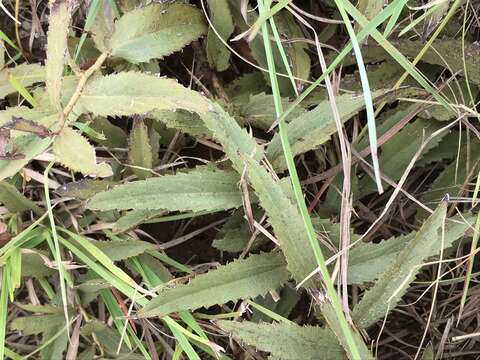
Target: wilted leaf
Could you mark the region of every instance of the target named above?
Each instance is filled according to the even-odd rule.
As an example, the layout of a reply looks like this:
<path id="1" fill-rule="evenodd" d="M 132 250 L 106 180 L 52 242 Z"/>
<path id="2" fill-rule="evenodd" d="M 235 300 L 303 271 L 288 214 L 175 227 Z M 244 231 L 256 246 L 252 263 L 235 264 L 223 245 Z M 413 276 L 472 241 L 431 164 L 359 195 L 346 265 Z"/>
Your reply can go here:
<path id="1" fill-rule="evenodd" d="M 99 177 L 107 177 L 113 174 L 111 167 L 106 163 L 97 164 L 95 150 L 91 144 L 81 134 L 69 127 L 65 127 L 59 135 L 55 137 L 53 145 L 53 151 L 56 157 L 56 161 L 74 171 L 78 171 L 86 175 L 91 175 Z"/>
<path id="2" fill-rule="evenodd" d="M 115 30 L 110 41 L 111 52 L 113 56 L 121 57 L 133 63 L 146 62 L 153 58 L 162 58 L 180 49 L 205 33 L 206 28 L 201 11 L 190 5 L 175 3 L 177 4 L 156 4 L 140 9 L 129 12 L 122 17 L 115 25 Z"/>
<path id="3" fill-rule="evenodd" d="M 259 350 L 269 352 L 273 355 L 285 360 L 296 360 L 341 359 L 345 359 L 345 353 L 332 332 L 324 328 L 313 326 L 300 326 L 293 323 L 263 324 L 258 324 L 246 321 L 242 322 L 228 321 L 218 321 L 217 325 L 227 332 L 231 333 L 234 338 L 255 347 Z"/>
<path id="4" fill-rule="evenodd" d="M 211 306 L 217 304 L 223 304 L 230 301 L 263 295 L 281 285 L 288 280 L 288 272 L 286 271 L 284 259 L 281 254 L 269 253 L 265 253 L 258 255 L 252 255 L 246 259 L 238 260 L 204 274 L 197 276 L 187 284 L 164 290 L 160 292 L 159 296 L 153 299 L 141 310 L 137 314 L 142 317 L 162 316 L 177 311 Z"/>
<path id="5" fill-rule="evenodd" d="M 211 27 L 208 30 L 206 51 L 207 49 L 207 56 L 210 66 L 218 71 L 224 71 L 229 67 L 230 51 L 222 42 L 218 37 L 218 35 L 226 42 L 227 42 L 234 29 L 233 21 L 228 2 L 227 0 L 208 0 L 208 4 L 212 26 L 216 29 L 216 34 Z"/>
<path id="6" fill-rule="evenodd" d="M 95 195 L 88 204 L 89 209 L 100 210 L 111 210 L 115 209 L 122 210 L 132 209 L 137 210 L 162 210 L 179 211 L 224 210 L 241 206 L 241 196 L 238 187 L 239 176 L 234 172 L 208 168 L 199 167 L 187 173 L 180 173 L 153 178 L 141 181 L 137 181 L 117 186 L 111 190 Z"/>
<path id="7" fill-rule="evenodd" d="M 122 72 L 118 74 L 96 77 L 87 84 L 77 104 L 85 112 L 91 112 L 96 115 L 107 116 L 121 116 L 146 113 L 153 110 L 172 110 L 181 109 L 201 113 L 208 112 L 208 101 L 197 92 L 188 89 L 171 79 L 157 77 L 136 72 Z"/>

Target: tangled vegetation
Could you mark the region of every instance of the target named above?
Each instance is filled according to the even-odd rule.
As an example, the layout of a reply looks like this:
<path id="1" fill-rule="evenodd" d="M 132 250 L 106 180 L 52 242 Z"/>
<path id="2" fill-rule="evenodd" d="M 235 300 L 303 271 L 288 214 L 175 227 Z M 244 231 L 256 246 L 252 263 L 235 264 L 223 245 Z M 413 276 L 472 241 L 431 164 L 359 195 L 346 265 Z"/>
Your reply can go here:
<path id="1" fill-rule="evenodd" d="M 476 255 L 480 224 L 476 209 L 480 184 L 480 115 L 477 110 L 480 83 L 479 4 L 470 0 L 412 1 L 350 0 L 207 0 L 193 1 L 91 0 L 9 1 L 0 4 L 0 359 L 283 359 L 472 359 L 480 357 Z"/>

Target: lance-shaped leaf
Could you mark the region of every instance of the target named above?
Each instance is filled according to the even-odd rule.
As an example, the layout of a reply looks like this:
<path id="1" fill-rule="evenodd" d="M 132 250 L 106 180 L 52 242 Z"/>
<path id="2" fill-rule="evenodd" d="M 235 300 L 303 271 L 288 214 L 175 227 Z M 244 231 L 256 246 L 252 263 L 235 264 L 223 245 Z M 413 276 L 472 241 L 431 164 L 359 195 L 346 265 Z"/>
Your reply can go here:
<path id="1" fill-rule="evenodd" d="M 50 7 L 49 27 L 47 41 L 46 79 L 46 86 L 51 102 L 55 109 L 60 109 L 60 96 L 62 85 L 62 77 L 64 69 L 64 64 L 67 47 L 67 36 L 73 8 L 73 1 L 60 1 L 58 2 L 51 2 Z"/>
<path id="2" fill-rule="evenodd" d="M 135 210 L 129 212 L 120 218 L 114 223 L 113 230 L 114 233 L 120 233 L 125 232 L 129 230 L 154 218 L 164 215 L 167 212 L 163 210 L 157 210 L 153 211 L 147 210 Z"/>
<path id="3" fill-rule="evenodd" d="M 190 113 L 184 110 L 174 111 L 160 110 L 158 111 L 154 111 L 150 113 L 149 117 L 163 124 L 168 128 L 177 130 L 195 137 L 204 137 L 211 138 L 211 135 L 208 129 L 207 130 L 202 121 L 196 113 Z"/>
<path id="4" fill-rule="evenodd" d="M 37 214 L 41 214 L 43 210 L 32 201 L 19 192 L 16 187 L 9 183 L 5 181 L 0 181 L 0 201 L 9 211 L 14 212 L 21 212 L 31 210 Z"/>
<path id="5" fill-rule="evenodd" d="M 445 224 L 445 233 L 442 240 L 442 229 L 445 219 L 447 206 L 446 202 L 442 202 L 432 215 L 427 219 L 413 239 L 407 243 L 399 254 L 391 259 L 391 264 L 378 278 L 373 287 L 366 291 L 362 299 L 353 310 L 353 319 L 359 325 L 365 328 L 371 325 L 376 321 L 386 315 L 388 310 L 392 310 L 398 303 L 412 281 L 421 268 L 424 261 L 430 257 L 439 254 L 443 240 L 444 246 L 450 246 L 452 242 L 463 235 L 468 225 L 447 220 Z"/>
<path id="6" fill-rule="evenodd" d="M 207 50 L 207 56 L 210 66 L 218 71 L 224 71 L 229 67 L 230 51 L 217 36 L 220 36 L 226 42 L 227 42 L 234 29 L 232 15 L 227 0 L 209 0 L 208 4 L 212 26 L 215 28 L 216 32 L 211 28 L 208 29 L 206 52 Z"/>
<path id="7" fill-rule="evenodd" d="M 346 355 L 343 349 L 340 345 L 332 332 L 327 329 L 316 326 L 300 326 L 293 323 L 261 324 L 246 321 L 242 322 L 230 321 L 218 321 L 217 325 L 224 330 L 228 332 L 238 341 L 246 343 L 262 351 L 270 352 L 272 356 L 285 360 L 314 360 L 323 359 L 328 360 L 341 359 L 345 359 Z"/>
<path id="8" fill-rule="evenodd" d="M 91 144 L 81 134 L 69 127 L 65 127 L 59 135 L 55 139 L 53 145 L 53 150 L 57 161 L 72 170 L 80 172 L 86 175 L 91 175 L 99 177 L 107 177 L 113 174 L 111 167 L 105 163 L 97 164 L 95 150 Z"/>
<path id="9" fill-rule="evenodd" d="M 286 125 L 286 132 L 292 148 L 293 155 L 297 155 L 313 149 L 329 140 L 332 134 L 336 133 L 336 127 L 329 100 L 324 100 L 314 109 L 305 113 L 294 119 Z M 363 96 L 352 96 L 352 94 L 345 94 L 336 97 L 336 101 L 341 121 L 345 122 L 364 108 L 365 104 Z M 275 169 L 281 170 L 286 169 L 286 164 L 283 154 L 280 136 L 277 132 L 268 147 L 267 156 Z M 386 92 L 382 91 L 376 91 L 371 94 L 373 99 L 377 98 Z"/>
<path id="10" fill-rule="evenodd" d="M 203 210 L 216 211 L 239 207 L 242 203 L 240 192 L 238 188 L 239 176 L 234 172 L 201 167 L 186 173 L 180 173 L 139 181 L 132 182 L 118 186 L 109 191 L 100 193 L 94 196 L 88 204 L 89 209 L 102 210 L 125 210 L 129 209 L 138 210 L 144 210 L 199 211 Z"/>
<path id="11" fill-rule="evenodd" d="M 8 95 L 17 91 L 11 84 L 10 79 L 12 77 L 24 87 L 29 86 L 37 82 L 45 81 L 45 69 L 42 65 L 38 64 L 28 64 L 24 63 L 12 68 L 5 68 L 0 71 L 0 99 Z"/>
<path id="12" fill-rule="evenodd" d="M 44 332 L 52 328 L 65 323 L 65 317 L 62 313 L 56 314 L 38 315 L 18 317 L 14 319 L 10 325 L 12 330 L 21 331 L 25 335 L 39 334 Z"/>
<path id="13" fill-rule="evenodd" d="M 156 247 L 156 245 L 148 242 L 132 239 L 127 240 L 117 241 L 104 241 L 88 240 L 99 249 L 113 261 L 117 261 L 126 259 L 135 256 L 142 254 L 148 250 L 154 250 Z"/>
<path id="14" fill-rule="evenodd" d="M 182 109 L 203 114 L 208 111 L 208 101 L 197 92 L 188 89 L 171 79 L 158 77 L 136 72 L 120 72 L 122 73 L 97 77 L 91 80 L 86 86 L 79 99 L 78 104 L 82 111 L 104 116 L 123 116 L 146 113 L 153 110 L 173 110 Z"/>
<path id="15" fill-rule="evenodd" d="M 297 282 L 303 281 L 317 266 L 313 252 L 304 250 L 310 248 L 310 243 L 304 228 L 303 220 L 296 207 L 289 198 L 280 181 L 276 181 L 258 161 L 263 158 L 263 151 L 246 131 L 239 126 L 235 120 L 218 105 L 214 105 L 214 110 L 201 117 L 205 124 L 213 134 L 214 138 L 220 142 L 236 170 L 240 173 L 245 173 L 259 200 L 261 206 L 265 209 L 287 261 L 287 267 Z M 311 280 L 305 283 L 306 288 L 313 285 Z"/>
<path id="16" fill-rule="evenodd" d="M 202 12 L 198 9 L 192 6 L 184 4 L 156 4 L 126 13 L 115 25 L 115 30 L 110 41 L 111 52 L 113 56 L 121 57 L 133 63 L 146 62 L 153 58 L 162 58 L 182 48 L 205 33 L 206 29 Z"/>
<path id="17" fill-rule="evenodd" d="M 288 280 L 288 272 L 285 267 L 284 257 L 278 253 L 263 253 L 258 255 L 252 255 L 246 259 L 238 260 L 204 274 L 197 276 L 187 284 L 160 291 L 159 296 L 151 300 L 138 314 L 141 317 L 163 316 L 173 312 L 210 306 L 240 299 L 250 298 L 260 295 L 264 296 L 269 291 L 277 288 Z"/>
<path id="18" fill-rule="evenodd" d="M 153 165 L 153 160 L 152 147 L 150 144 L 148 130 L 147 126 L 144 124 L 142 120 L 136 120 L 130 133 L 129 140 L 129 153 L 128 151 L 129 164 L 133 166 L 132 169 L 139 179 L 146 179 L 152 175 L 148 169 L 151 169 Z"/>
<path id="19" fill-rule="evenodd" d="M 401 235 L 381 242 L 376 244 L 372 243 L 362 243 L 352 248 L 349 254 L 348 267 L 348 282 L 358 284 L 373 281 L 391 266 L 392 260 L 397 258 L 405 248 L 409 246 L 418 233 L 414 231 L 406 235 Z M 445 225 L 444 244 L 445 249 L 452 246 L 453 243 L 463 235 L 469 226 L 468 224 L 475 221 L 471 215 L 464 214 L 461 216 L 456 216 L 448 220 Z"/>
<path id="20" fill-rule="evenodd" d="M 43 152 L 48 148 L 52 141 L 50 137 L 44 138 L 40 138 L 35 135 L 28 135 L 26 136 L 20 136 L 11 140 L 10 145 L 15 146 L 17 154 L 23 154 L 22 158 L 12 160 L 8 159 L 4 160 L 0 160 L 0 180 L 13 176 L 32 160 L 36 156 Z"/>

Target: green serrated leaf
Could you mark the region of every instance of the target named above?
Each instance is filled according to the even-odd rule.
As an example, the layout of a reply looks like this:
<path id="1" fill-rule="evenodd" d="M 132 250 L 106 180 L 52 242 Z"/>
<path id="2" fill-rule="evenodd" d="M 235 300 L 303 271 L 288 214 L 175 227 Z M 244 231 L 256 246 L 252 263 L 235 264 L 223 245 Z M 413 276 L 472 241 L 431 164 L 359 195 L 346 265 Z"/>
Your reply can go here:
<path id="1" fill-rule="evenodd" d="M 400 178 L 416 153 L 426 139 L 436 131 L 442 127 L 440 123 L 419 119 L 414 122 L 406 125 L 404 128 L 381 147 L 382 151 L 379 157 L 379 163 L 383 173 L 395 181 Z M 360 180 L 357 186 L 358 191 L 355 191 L 355 198 L 360 198 L 368 194 L 376 191 L 375 183 L 367 176 Z M 424 148 L 423 155 L 436 148 L 442 139 L 448 132 L 444 131 L 433 138 Z M 384 185 L 388 188 L 388 183 Z"/>
<path id="2" fill-rule="evenodd" d="M 135 121 L 129 137 L 129 152 L 128 154 L 129 164 L 135 166 L 131 168 L 139 179 L 145 179 L 151 176 L 151 171 L 140 169 L 138 167 L 146 169 L 152 169 L 153 163 L 153 156 L 147 127 L 142 120 Z"/>
<path id="3" fill-rule="evenodd" d="M 11 68 L 5 68 L 0 71 L 0 99 L 8 95 L 17 91 L 12 85 L 9 80 L 12 75 L 23 87 L 29 86 L 37 82 L 41 82 L 45 81 L 46 74 L 45 67 L 39 64 L 28 64 L 24 63 Z"/>
<path id="4" fill-rule="evenodd" d="M 36 253 L 24 253 L 21 257 L 22 261 L 21 265 L 22 277 L 33 277 L 37 278 L 46 276 L 50 276 L 56 273 L 56 270 L 53 269 L 46 266 L 44 260 Z"/>
<path id="5" fill-rule="evenodd" d="M 65 350 L 66 350 L 68 342 L 68 337 L 65 325 L 65 323 L 57 325 L 57 327 L 51 328 L 43 333 L 42 340 L 42 345 L 46 345 L 40 352 L 40 359 L 42 360 L 61 359 Z M 65 319 L 62 320 L 65 322 Z"/>
<path id="6" fill-rule="evenodd" d="M 259 200 L 261 206 L 265 209 L 287 261 L 287 267 L 297 282 L 303 281 L 317 266 L 313 252 L 304 250 L 311 247 L 306 233 L 304 229 L 303 220 L 297 208 L 287 196 L 280 182 L 274 180 L 264 167 L 257 162 L 265 155 L 262 150 L 248 133 L 243 129 L 218 105 L 214 105 L 214 110 L 201 117 L 205 124 L 213 134 L 215 139 L 222 144 L 224 151 L 232 162 L 235 169 L 241 174 L 245 173 Z M 306 288 L 312 285 L 311 280 L 305 283 Z"/>
<path id="7" fill-rule="evenodd" d="M 56 157 L 56 161 L 74 171 L 78 171 L 85 175 L 91 175 L 99 177 L 107 177 L 113 174 L 111 167 L 106 163 L 97 164 L 95 150 L 91 144 L 81 134 L 69 127 L 65 127 L 59 135 L 55 137 L 53 144 L 53 151 Z"/>
<path id="8" fill-rule="evenodd" d="M 234 30 L 234 26 L 232 16 L 229 5 L 227 0 L 208 0 L 208 4 L 212 26 L 216 29 L 216 34 L 211 27 L 208 30 L 206 51 L 207 49 L 207 58 L 211 67 L 218 71 L 224 71 L 229 67 L 230 51 L 222 42 L 218 37 L 218 34 L 226 42 Z"/>
<path id="9" fill-rule="evenodd" d="M 228 321 L 218 321 L 217 325 L 224 330 L 232 334 L 234 338 L 255 347 L 259 350 L 269 352 L 274 356 L 284 360 L 314 360 L 323 359 L 328 360 L 341 359 L 345 359 L 345 353 L 332 332 L 324 328 L 313 326 L 300 326 L 293 323 L 263 324 L 258 324 L 246 321 L 242 322 Z"/>
<path id="10" fill-rule="evenodd" d="M 146 62 L 153 58 L 162 58 L 182 48 L 205 33 L 206 29 L 202 12 L 190 5 L 176 3 L 172 4 L 156 4 L 140 9 L 129 12 L 122 17 L 115 25 L 115 30 L 110 41 L 111 52 L 113 56 L 121 57 L 133 63 Z"/>
<path id="11" fill-rule="evenodd" d="M 290 62 L 293 76 L 302 79 L 308 80 L 310 75 L 311 59 L 305 50 L 308 50 L 308 46 L 305 42 L 297 40 L 304 37 L 303 32 L 295 21 L 295 17 L 288 11 L 280 11 L 275 17 L 275 23 L 279 32 L 283 36 L 282 40 L 292 40 L 292 42 L 285 41 L 282 45 L 285 50 Z"/>
<path id="12" fill-rule="evenodd" d="M 168 128 L 177 130 L 195 137 L 204 137 L 211 138 L 211 134 L 209 130 L 204 126 L 198 114 L 189 112 L 184 110 L 175 111 L 161 110 L 159 111 L 154 111 L 150 113 L 150 117 L 155 120 L 162 123 Z"/>
<path id="13" fill-rule="evenodd" d="M 348 284 L 361 284 L 361 283 L 374 281 L 378 276 L 388 269 L 392 262 L 392 259 L 396 259 L 399 255 L 411 242 L 418 233 L 414 231 L 406 235 L 401 235 L 381 242 L 377 244 L 371 243 L 362 243 L 352 248 L 349 253 L 348 270 Z M 468 228 L 468 223 L 474 223 L 474 218 L 470 215 L 454 216 L 445 225 L 444 249 L 449 248 L 458 239 L 463 235 Z M 462 220 L 466 219 L 467 223 Z"/>
<path id="14" fill-rule="evenodd" d="M 293 154 L 297 155 L 313 149 L 329 140 L 332 134 L 336 133 L 336 127 L 329 100 L 324 100 L 314 109 L 305 113 L 294 119 L 286 125 L 286 131 L 288 134 L 288 139 L 291 145 Z M 353 96 L 349 93 L 335 97 L 341 121 L 345 122 L 364 108 L 365 102 L 362 96 Z M 276 133 L 268 147 L 267 156 L 275 169 L 280 170 L 286 169 L 286 163 L 283 154 L 280 136 Z M 372 98 L 375 99 L 386 93 L 380 90 L 372 93 Z"/>
<path id="15" fill-rule="evenodd" d="M 77 104 L 82 111 L 104 116 L 122 116 L 146 113 L 153 110 L 170 110 L 183 109 L 203 114 L 209 110 L 207 100 L 197 92 L 188 89 L 171 79 L 157 77 L 137 72 L 120 72 L 122 73 L 97 77 L 88 82 Z"/>
<path id="16" fill-rule="evenodd" d="M 90 198 L 97 193 L 105 191 L 114 186 L 115 182 L 103 180 L 84 179 L 77 182 L 73 182 L 65 184 L 58 188 L 56 192 L 62 196 L 67 197 L 71 197 L 76 198 L 80 200 L 86 200 Z"/>
<path id="17" fill-rule="evenodd" d="M 47 58 L 45 67 L 46 73 L 46 87 L 51 103 L 56 110 L 61 109 L 60 98 L 62 83 L 62 77 L 64 69 L 65 56 L 67 51 L 67 36 L 71 19 L 71 13 L 73 9 L 73 3 L 68 1 L 62 1 L 60 2 L 50 3 L 50 9 L 49 28 L 47 38 Z"/>
<path id="18" fill-rule="evenodd" d="M 250 125 L 254 127 L 266 130 L 271 127 L 271 126 L 276 119 L 275 112 L 275 107 L 273 95 L 262 93 L 251 95 L 250 96 L 247 102 L 244 97 L 234 98 L 232 101 L 237 103 L 238 111 L 239 115 L 243 118 L 241 122 Z M 306 111 L 300 107 L 293 110 L 286 120 L 287 122 L 300 116 Z M 286 109 L 289 105 L 288 99 L 282 98 L 282 104 Z"/>
<path id="19" fill-rule="evenodd" d="M 26 197 L 18 191 L 16 187 L 9 183 L 5 181 L 0 181 L 0 202 L 11 212 L 21 212 L 31 210 L 37 214 L 41 214 L 44 212 L 35 203 Z"/>
<path id="20" fill-rule="evenodd" d="M 111 148 L 122 148 L 126 147 L 127 143 L 127 137 L 124 131 L 118 126 L 113 125 L 109 120 L 104 117 L 96 117 L 90 125 L 91 128 L 99 133 L 104 135 L 105 140 L 94 139 L 95 141 L 101 145 Z"/>
<path id="21" fill-rule="evenodd" d="M 15 305 L 22 309 L 23 310 L 34 313 L 53 314 L 55 314 L 62 313 L 63 309 L 57 306 L 51 305 L 42 305 L 28 304 L 24 304 L 16 303 Z"/>
<path id="22" fill-rule="evenodd" d="M 32 160 L 36 156 L 47 150 L 52 141 L 51 137 L 41 138 L 35 135 L 27 135 L 25 136 L 19 136 L 11 140 L 10 145 L 15 147 L 17 152 L 18 153 L 23 155 L 23 159 L 13 160 L 0 160 L 0 180 L 13 176 Z"/>
<path id="23" fill-rule="evenodd" d="M 355 323 L 366 328 L 385 316 L 389 310 L 392 310 L 398 303 L 421 268 L 422 263 L 430 257 L 438 254 L 441 250 L 442 238 L 442 234 L 441 229 L 445 219 L 447 207 L 446 201 L 441 203 L 432 215 L 427 219 L 413 239 L 409 241 L 400 253 L 392 259 L 390 266 L 379 276 L 373 287 L 366 291 L 362 299 L 355 307 L 352 314 Z M 445 233 L 444 246 L 448 246 L 454 241 L 463 235 L 468 226 L 467 224 L 447 223 L 452 229 L 448 237 Z"/>
<path id="24" fill-rule="evenodd" d="M 231 252 L 240 252 L 244 250 L 250 240 L 251 234 L 248 224 L 244 218 L 244 212 L 239 209 L 229 217 L 226 223 L 222 227 L 212 243 L 212 247 L 222 251 Z"/>
<path id="25" fill-rule="evenodd" d="M 39 334 L 47 331 L 52 328 L 56 328 L 57 326 L 65 323 L 65 318 L 62 312 L 57 314 L 53 314 L 39 315 L 18 317 L 13 320 L 10 325 L 12 330 L 21 331 L 25 335 L 30 335 Z"/>
<path id="26" fill-rule="evenodd" d="M 264 253 L 257 255 L 252 255 L 246 259 L 238 260 L 204 274 L 197 276 L 187 284 L 160 291 L 159 296 L 153 299 L 142 309 L 136 314 L 141 317 L 163 316 L 173 312 L 211 306 L 217 304 L 223 304 L 230 301 L 264 295 L 270 290 L 277 288 L 288 280 L 288 274 L 286 270 L 283 255 L 276 253 Z"/>
<path id="27" fill-rule="evenodd" d="M 148 250 L 152 250 L 156 249 L 156 245 L 151 243 L 139 240 L 129 239 L 130 240 L 114 241 L 100 241 L 90 240 L 91 244 L 92 243 L 113 261 L 118 261 L 142 254 Z"/>
<path id="28" fill-rule="evenodd" d="M 129 212 L 118 219 L 115 223 L 112 230 L 116 234 L 125 232 L 142 224 L 154 218 L 159 217 L 167 213 L 163 210 L 149 211 L 151 210 L 135 210 Z"/>
<path id="29" fill-rule="evenodd" d="M 179 211 L 224 210 L 241 206 L 242 202 L 238 184 L 239 178 L 237 174 L 231 171 L 224 171 L 208 168 L 198 167 L 189 173 L 178 173 L 174 175 L 167 175 L 142 181 L 137 181 L 117 186 L 111 190 L 95 195 L 87 205 L 90 209 L 99 210 L 125 210 L 129 209 L 140 210 L 162 210 Z"/>
<path id="30" fill-rule="evenodd" d="M 430 185 L 430 188 L 423 195 L 420 200 L 428 205 L 440 201 L 448 193 L 452 198 L 461 195 L 464 190 L 464 185 L 468 179 L 478 174 L 478 169 L 480 157 L 480 142 L 475 139 L 471 139 L 464 142 L 458 150 L 458 139 L 453 157 L 454 159 L 440 173 Z M 427 214 L 423 209 L 417 209 L 417 221 L 425 218 Z M 457 158 L 457 152 L 459 156 Z"/>

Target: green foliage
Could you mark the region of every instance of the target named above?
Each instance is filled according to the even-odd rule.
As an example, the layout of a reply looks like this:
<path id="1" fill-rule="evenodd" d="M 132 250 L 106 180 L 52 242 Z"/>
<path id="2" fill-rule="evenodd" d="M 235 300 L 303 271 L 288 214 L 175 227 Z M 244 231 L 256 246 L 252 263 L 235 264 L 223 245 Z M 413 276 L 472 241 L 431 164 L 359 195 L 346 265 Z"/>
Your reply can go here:
<path id="1" fill-rule="evenodd" d="M 103 163 L 97 164 L 95 149 L 81 134 L 69 127 L 65 127 L 60 134 L 55 139 L 53 143 L 53 151 L 56 157 L 56 161 L 74 171 L 78 171 L 86 175 L 101 177 L 108 177 L 113 174 L 110 165 Z"/>
<path id="2" fill-rule="evenodd" d="M 240 341 L 256 347 L 258 350 L 270 352 L 272 356 L 287 360 L 313 359 L 345 359 L 345 353 L 332 333 L 326 329 L 314 326 L 300 326 L 293 323 L 263 324 L 257 324 L 249 322 L 220 321 L 216 323 L 224 330 L 232 334 L 232 336 Z"/>
<path id="3" fill-rule="evenodd" d="M 114 233 L 120 233 L 125 232 L 131 229 L 152 219 L 161 216 L 167 212 L 163 210 L 153 210 L 155 211 L 147 210 L 134 210 L 127 213 L 118 219 L 115 223 L 113 227 Z"/>
<path id="4" fill-rule="evenodd" d="M 123 58 L 133 63 L 146 62 L 153 58 L 162 58 L 180 49 L 205 33 L 206 29 L 202 14 L 199 10 L 192 6 L 184 4 L 155 4 L 147 7 L 129 12 L 122 17 L 115 25 L 115 30 L 110 41 L 111 55 Z"/>
<path id="5" fill-rule="evenodd" d="M 198 93 L 187 89 L 182 86 L 173 80 L 144 74 L 136 72 L 123 72 L 121 73 L 98 77 L 89 82 L 85 88 L 78 102 L 79 107 L 85 112 L 90 112 L 96 115 L 107 116 L 121 116 L 145 113 L 154 110 L 161 110 L 166 109 L 170 110 L 183 109 L 200 113 L 205 113 L 208 109 L 208 102 Z"/>
<path id="6" fill-rule="evenodd" d="M 207 47 L 206 45 L 207 56 L 210 66 L 218 71 L 224 71 L 229 68 L 230 51 L 222 42 L 218 37 L 219 35 L 226 43 L 234 30 L 234 26 L 228 2 L 228 0 L 209 0 L 208 2 L 210 18 L 212 25 L 216 32 L 209 26 L 207 37 Z"/>
<path id="7" fill-rule="evenodd" d="M 197 168 L 190 172 L 153 178 L 142 181 L 137 181 L 117 186 L 109 191 L 100 193 L 94 196 L 88 204 L 88 208 L 102 211 L 115 209 L 120 210 L 132 209 L 137 210 L 160 210 L 179 211 L 224 210 L 241 206 L 241 199 L 238 187 L 238 175 L 233 172 L 220 170 L 212 168 Z"/>
<path id="8" fill-rule="evenodd" d="M 123 260 L 142 254 L 148 250 L 153 250 L 156 248 L 155 244 L 143 241 L 130 239 L 129 240 L 113 241 L 99 241 L 89 240 L 93 245 L 100 250 L 113 261 Z"/>
<path id="9" fill-rule="evenodd" d="M 238 260 L 204 274 L 197 276 L 187 284 L 161 290 L 159 296 L 153 299 L 142 309 L 136 314 L 141 317 L 163 316 L 176 311 L 206 307 L 239 299 L 244 299 L 260 295 L 264 296 L 269 291 L 277 288 L 288 280 L 288 273 L 285 268 L 285 264 L 282 254 L 264 253 L 257 255 L 252 255 L 244 260 Z"/>
<path id="10" fill-rule="evenodd" d="M 64 65 L 67 48 L 67 36 L 71 19 L 71 13 L 73 9 L 73 4 L 67 1 L 50 4 L 50 15 L 48 35 L 47 57 L 45 69 L 46 73 L 46 88 L 50 98 L 51 103 L 55 109 L 60 109 L 60 96 L 62 85 L 62 77 L 64 69 Z"/>
<path id="11" fill-rule="evenodd" d="M 151 147 L 147 127 L 142 120 L 135 121 L 129 137 L 129 163 L 132 167 L 133 171 L 139 179 L 145 179 L 151 176 L 149 169 L 152 169 L 153 165 L 153 160 L 152 145 Z"/>
<path id="12" fill-rule="evenodd" d="M 420 229 L 403 248 L 389 265 L 381 274 L 378 278 L 373 287 L 366 291 L 362 299 L 355 307 L 353 311 L 353 317 L 357 324 L 365 328 L 372 325 L 376 321 L 387 315 L 388 311 L 393 309 L 398 303 L 412 281 L 420 270 L 424 261 L 430 257 L 439 254 L 443 246 L 448 247 L 457 239 L 463 235 L 468 227 L 468 224 L 462 223 L 445 223 L 447 204 L 443 201 L 435 211 L 425 222 Z M 442 226 L 448 226 L 452 226 L 442 236 Z"/>
<path id="13" fill-rule="evenodd" d="M 12 68 L 5 68 L 0 71 L 0 99 L 8 95 L 17 91 L 12 85 L 10 81 L 11 77 L 12 78 L 16 79 L 24 88 L 38 82 L 44 82 L 46 76 L 45 72 L 45 67 L 39 64 L 28 64 L 24 63 L 16 66 Z"/>
<path id="14" fill-rule="evenodd" d="M 18 317 L 12 321 L 11 326 L 12 330 L 21 331 L 25 335 L 39 334 L 51 330 L 52 328 L 56 329 L 59 325 L 63 324 L 65 320 L 64 316 L 61 312 L 60 314 L 54 314 L 38 315 Z"/>
<path id="15" fill-rule="evenodd" d="M 211 112 L 202 118 L 215 137 L 223 146 L 225 152 L 229 157 L 237 171 L 241 173 L 246 172 L 249 181 L 256 193 L 261 205 L 267 214 L 279 241 L 287 262 L 287 267 L 296 281 L 303 281 L 316 267 L 316 262 L 313 253 L 305 250 L 311 248 L 303 226 L 303 221 L 297 209 L 286 195 L 279 182 L 274 180 L 268 172 L 257 161 L 262 158 L 263 152 L 255 143 L 251 137 L 225 112 L 217 105 L 215 109 L 215 113 Z M 310 281 L 306 285 L 312 285 Z"/>
<path id="16" fill-rule="evenodd" d="M 297 155 L 313 149 L 329 140 L 331 136 L 336 132 L 336 127 L 329 100 L 324 100 L 314 109 L 303 114 L 294 119 L 286 125 L 286 130 L 288 134 L 288 140 L 291 145 L 293 154 Z M 362 96 L 352 96 L 352 94 L 346 94 L 337 97 L 336 101 L 339 111 L 340 119 L 345 122 L 360 111 L 366 106 Z M 275 169 L 280 170 L 286 169 L 286 164 L 283 153 L 280 136 L 277 132 L 268 147 L 267 156 Z M 383 91 L 378 91 L 372 94 L 374 99 L 386 93 Z"/>
<path id="17" fill-rule="evenodd" d="M 39 206 L 19 192 L 16 187 L 9 183 L 5 181 L 0 181 L 0 202 L 11 212 L 21 212 L 31 210 L 38 214 L 43 213 Z"/>

